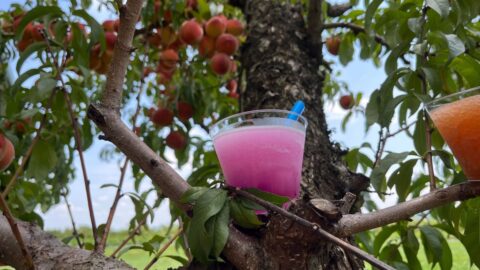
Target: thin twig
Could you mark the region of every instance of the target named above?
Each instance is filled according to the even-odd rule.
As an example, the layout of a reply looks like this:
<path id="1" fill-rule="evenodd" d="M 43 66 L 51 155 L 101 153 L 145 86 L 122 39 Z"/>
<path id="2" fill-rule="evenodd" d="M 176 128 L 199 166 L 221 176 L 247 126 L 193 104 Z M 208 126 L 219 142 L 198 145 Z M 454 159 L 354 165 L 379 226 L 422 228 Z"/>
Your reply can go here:
<path id="1" fill-rule="evenodd" d="M 93 208 L 90 190 L 90 182 L 88 178 L 86 167 L 83 155 L 83 151 L 81 142 L 81 138 L 78 126 L 77 119 L 73 111 L 73 106 L 69 96 L 66 90 L 66 85 L 61 75 L 63 68 L 58 66 L 58 63 L 53 53 L 50 42 L 45 32 L 46 31 L 42 31 L 42 35 L 46 44 L 47 51 L 51 56 L 54 63 L 54 67 L 57 71 L 56 79 L 61 83 L 65 101 L 66 101 L 67 105 L 68 112 L 70 116 L 74 133 L 74 137 L 76 145 L 77 150 L 79 154 L 80 161 L 86 192 L 90 218 L 92 226 L 92 232 L 94 240 L 95 248 L 98 243 L 97 234 L 97 230 Z"/>
<path id="2" fill-rule="evenodd" d="M 35 146 L 39 141 L 41 136 L 41 132 L 45 125 L 47 120 L 47 115 L 53 101 L 53 99 L 56 93 L 56 87 L 52 92 L 49 99 L 47 106 L 45 108 L 45 112 L 42 117 L 40 124 L 36 131 L 36 134 L 26 152 L 22 158 L 22 161 L 20 165 L 16 170 L 14 174 L 11 178 L 1 196 L 5 199 L 9 193 L 13 188 L 15 186 L 16 182 L 23 171 L 27 162 L 31 156 L 32 153 Z"/>
<path id="3" fill-rule="evenodd" d="M 94 213 L 91 195 L 90 188 L 90 181 L 88 178 L 85 160 L 84 160 L 80 134 L 77 121 L 74 113 L 72 103 L 68 94 L 66 90 L 63 89 L 65 101 L 66 101 L 73 128 L 77 151 L 79 155 L 80 162 L 84 181 L 90 218 L 92 226 L 92 231 L 94 240 L 95 248 L 98 244 L 98 239 L 96 223 Z"/>
<path id="4" fill-rule="evenodd" d="M 361 33 L 366 33 L 366 32 L 365 28 L 359 25 L 351 23 L 339 22 L 335 23 L 331 23 L 325 24 L 323 25 L 323 29 L 340 28 L 347 28 L 353 31 L 354 34 Z M 390 45 L 387 43 L 383 37 L 377 34 L 374 35 L 374 40 L 378 43 L 385 47 L 385 48 L 390 49 Z M 409 65 L 410 61 L 405 58 L 403 54 L 401 57 L 400 57 L 405 64 Z"/>
<path id="5" fill-rule="evenodd" d="M 318 224 L 311 222 L 289 212 L 282 208 L 261 199 L 248 192 L 242 190 L 238 188 L 226 188 L 231 191 L 252 201 L 266 208 L 267 209 L 282 215 L 285 217 L 290 219 L 299 224 L 309 228 L 317 233 L 317 234 L 347 251 L 351 252 L 357 256 L 367 261 L 374 266 L 380 269 L 394 270 L 394 268 L 379 260 L 364 251 L 337 237 L 327 232 L 321 228 Z"/>
<path id="6" fill-rule="evenodd" d="M 136 228 L 132 230 L 128 237 L 124 240 L 122 242 L 115 250 L 110 256 L 110 257 L 115 258 L 116 254 L 138 233 L 141 227 L 146 223 L 148 216 L 148 214 L 146 214 L 144 218 L 139 222 Z"/>
<path id="7" fill-rule="evenodd" d="M 21 250 L 22 254 L 25 259 L 25 265 L 27 269 L 35 269 L 32 258 L 28 250 L 27 249 L 20 232 L 16 222 L 3 196 L 0 196 L 0 208 L 2 211 L 8 222 L 17 241 Z"/>
<path id="8" fill-rule="evenodd" d="M 394 132 L 390 132 L 387 128 L 387 130 L 385 134 L 383 134 L 383 130 L 382 128 L 379 132 L 379 139 L 377 147 L 377 150 L 375 154 L 375 160 L 373 164 L 372 168 L 375 168 L 380 160 L 383 154 L 388 139 L 395 136 L 404 131 L 407 130 L 417 122 L 412 122 L 411 124 L 405 125 Z"/>
<path id="9" fill-rule="evenodd" d="M 381 128 L 379 132 L 379 140 L 377 146 L 377 150 L 375 154 L 375 160 L 373 164 L 372 168 L 375 168 L 380 160 L 383 153 L 386 141 L 386 139 L 384 139 L 383 128 Z"/>
<path id="10" fill-rule="evenodd" d="M 121 197 L 121 192 L 125 176 L 129 161 L 128 157 L 126 157 L 123 165 L 121 168 L 121 173 L 120 177 L 119 182 L 113 203 L 110 209 L 109 213 L 101 241 L 99 243 L 96 250 L 103 253 L 105 248 L 108 236 L 116 209 L 119 201 Z"/>
<path id="11" fill-rule="evenodd" d="M 436 189 L 435 176 L 433 168 L 432 154 L 431 150 L 432 148 L 431 137 L 432 131 L 427 111 L 423 110 L 424 117 L 425 121 L 425 131 L 427 152 L 426 155 L 426 161 L 428 170 L 429 178 L 430 191 L 432 192 Z M 425 32 L 426 17 L 428 9 L 428 6 L 425 4 L 422 9 L 422 14 L 420 20 L 420 29 L 418 37 L 417 44 L 421 44 L 424 40 Z M 425 47 L 421 46 L 422 50 L 418 56 L 417 54 L 417 70 L 420 70 L 421 66 L 426 63 L 426 54 Z M 421 90 L 424 95 L 428 95 L 428 84 L 426 78 L 424 74 L 418 74 L 421 81 Z"/>
<path id="12" fill-rule="evenodd" d="M 167 249 L 176 239 L 183 231 L 183 228 L 180 228 L 162 248 L 157 252 L 155 256 L 144 269 L 144 270 L 148 270 L 149 269 L 157 262 L 160 257 Z"/>
<path id="13" fill-rule="evenodd" d="M 72 233 L 75 238 L 80 249 L 84 248 L 83 247 L 83 244 L 80 239 L 80 237 L 76 228 L 76 226 L 71 208 L 67 198 L 67 196 L 64 192 L 62 195 L 64 198 L 67 208 L 72 226 L 73 233 Z"/>
<path id="14" fill-rule="evenodd" d="M 121 168 L 121 172 L 118 186 L 117 187 L 116 194 L 114 200 L 110 209 L 109 214 L 101 240 L 97 248 L 97 252 L 98 251 L 104 252 L 106 245 L 108 236 L 116 209 L 121 196 L 121 192 L 129 161 L 127 156 L 124 163 Z M 132 131 L 135 133 L 137 119 L 141 111 L 141 96 L 143 92 L 144 78 L 142 78 L 140 82 L 138 94 L 136 98 L 137 103 L 135 112 L 132 118 Z M 141 65 L 141 70 L 143 70 L 144 66 L 147 61 L 147 55 Z M 145 52 L 149 51 L 148 50 L 148 43 L 145 42 L 143 47 Z"/>

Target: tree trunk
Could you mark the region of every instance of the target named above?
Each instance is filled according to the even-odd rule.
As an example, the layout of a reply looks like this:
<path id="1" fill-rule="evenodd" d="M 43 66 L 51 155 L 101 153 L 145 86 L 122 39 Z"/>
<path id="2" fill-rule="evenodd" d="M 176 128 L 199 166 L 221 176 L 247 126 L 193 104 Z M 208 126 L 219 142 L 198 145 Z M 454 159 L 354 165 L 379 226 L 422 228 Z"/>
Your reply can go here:
<path id="1" fill-rule="evenodd" d="M 63 243 L 52 235 L 45 232 L 35 225 L 25 222 L 17 221 L 22 236 L 28 249 L 32 255 L 34 264 L 37 270 L 48 270 L 52 269 L 61 270 L 81 270 L 102 269 L 129 270 L 134 269 L 122 261 L 106 257 L 101 254 L 81 249 L 71 247 Z M 17 269 L 24 269 L 24 259 L 16 240 L 12 233 L 10 226 L 5 217 L 0 215 L 0 261 Z"/>
<path id="2" fill-rule="evenodd" d="M 297 214 L 312 219 L 316 219 L 307 203 L 309 199 L 318 198 L 333 200 L 340 200 L 347 191 L 357 194 L 368 186 L 368 179 L 361 175 L 351 173 L 341 160 L 342 151 L 330 139 L 323 109 L 322 96 L 323 77 L 319 70 L 320 60 L 314 56 L 322 53 L 309 51 L 307 30 L 300 6 L 293 6 L 287 2 L 275 1 L 247 1 L 244 10 L 248 23 L 246 44 L 242 48 L 242 64 L 246 77 L 246 86 L 241 96 L 242 111 L 263 108 L 289 109 L 296 100 L 304 100 L 306 107 L 304 115 L 308 121 L 303 169 L 302 190 L 303 202 L 299 202 L 292 210 Z M 278 217 L 272 217 L 267 232 L 262 239 L 264 248 L 269 257 L 268 264 L 271 269 L 361 269 L 361 264 L 349 257 L 339 248 L 320 239 L 312 239 L 310 232 Z M 328 227 L 328 222 L 318 220 Z"/>

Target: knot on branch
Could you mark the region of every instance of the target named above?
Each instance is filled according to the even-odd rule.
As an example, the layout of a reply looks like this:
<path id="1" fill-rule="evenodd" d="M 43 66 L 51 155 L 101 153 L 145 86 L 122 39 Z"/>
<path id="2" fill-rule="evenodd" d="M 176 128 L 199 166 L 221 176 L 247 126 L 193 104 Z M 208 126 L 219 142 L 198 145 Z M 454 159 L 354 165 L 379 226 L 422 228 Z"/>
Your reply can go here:
<path id="1" fill-rule="evenodd" d="M 105 126 L 106 124 L 105 118 L 103 114 L 97 106 L 93 104 L 90 104 L 88 109 L 87 112 L 87 117 L 93 121 L 98 125 L 101 126 Z"/>

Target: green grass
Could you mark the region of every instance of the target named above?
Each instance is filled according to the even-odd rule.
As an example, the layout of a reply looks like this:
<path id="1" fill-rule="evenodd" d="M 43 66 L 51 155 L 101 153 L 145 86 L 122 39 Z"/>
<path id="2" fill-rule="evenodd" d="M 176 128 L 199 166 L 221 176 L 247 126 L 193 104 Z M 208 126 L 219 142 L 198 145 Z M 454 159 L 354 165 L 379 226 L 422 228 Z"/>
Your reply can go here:
<path id="1" fill-rule="evenodd" d="M 448 240 L 450 247 L 452 251 L 453 263 L 452 269 L 458 270 L 475 269 L 479 269 L 475 266 L 470 267 L 470 260 L 468 254 L 462 244 L 458 240 L 453 237 L 449 237 Z M 149 263 L 152 258 L 146 251 L 134 249 L 123 254 L 120 258 L 121 259 L 133 267 L 138 269 L 142 269 Z M 108 244 L 106 251 L 107 255 L 111 254 L 116 247 L 128 236 L 126 231 L 121 232 L 113 232 L 109 235 Z M 180 263 L 170 258 L 162 256 L 158 261 L 151 269 L 167 269 L 170 267 L 176 267 L 180 266 Z M 141 235 L 136 237 L 137 244 L 150 239 L 157 234 L 165 237 L 166 230 L 150 231 L 144 230 Z M 421 263 L 423 269 L 431 269 L 426 259 L 424 250 L 422 246 L 420 246 L 419 255 L 419 260 Z M 184 253 L 175 249 L 175 245 L 172 244 L 163 255 L 178 255 L 185 257 Z M 70 235 L 70 231 L 53 231 L 52 233 L 60 239 L 62 239 Z M 82 229 L 79 231 L 89 237 L 91 232 L 87 229 Z M 0 270 L 10 270 L 13 268 L 5 267 L 0 267 Z M 69 244 L 74 245 L 77 244 L 73 239 Z M 433 268 L 435 270 L 441 270 L 438 265 Z M 367 270 L 372 268 L 366 262 Z M 132 244 L 133 242 L 128 243 Z"/>

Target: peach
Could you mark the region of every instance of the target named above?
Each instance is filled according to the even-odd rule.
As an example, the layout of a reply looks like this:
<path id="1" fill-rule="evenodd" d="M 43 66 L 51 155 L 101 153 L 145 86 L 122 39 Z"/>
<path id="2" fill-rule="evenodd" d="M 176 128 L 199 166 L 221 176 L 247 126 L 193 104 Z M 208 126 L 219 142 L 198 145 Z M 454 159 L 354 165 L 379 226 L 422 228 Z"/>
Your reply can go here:
<path id="1" fill-rule="evenodd" d="M 103 22 L 102 25 L 105 32 L 115 32 L 115 20 L 107 20 Z"/>
<path id="2" fill-rule="evenodd" d="M 181 133 L 177 131 L 172 131 L 166 138 L 166 144 L 171 148 L 175 150 L 179 150 L 184 148 L 185 147 L 187 142 L 185 136 Z"/>
<path id="3" fill-rule="evenodd" d="M 238 20 L 234 19 L 231 19 L 227 21 L 226 28 L 226 32 L 231 34 L 235 36 L 238 36 L 242 34 L 244 30 L 242 23 Z"/>
<path id="4" fill-rule="evenodd" d="M 211 67 L 214 73 L 218 74 L 219 75 L 223 75 L 227 73 L 230 69 L 231 65 L 231 61 L 229 56 L 227 54 L 221 53 L 216 53 L 211 59 Z"/>
<path id="5" fill-rule="evenodd" d="M 327 48 L 328 52 L 332 54 L 333 55 L 338 55 L 340 45 L 341 41 L 339 37 L 338 36 L 335 36 L 327 38 L 326 43 Z"/>
<path id="6" fill-rule="evenodd" d="M 171 69 L 175 68 L 176 64 L 179 60 L 179 57 L 176 51 L 172 49 L 168 49 L 163 51 L 160 53 L 160 62 L 166 67 L 170 69 Z"/>
<path id="7" fill-rule="evenodd" d="M 183 121 L 185 122 L 186 121 L 192 117 L 194 113 L 194 110 L 192 106 L 188 103 L 183 101 L 179 101 L 177 104 L 178 118 Z"/>
<path id="8" fill-rule="evenodd" d="M 44 27 L 43 24 L 35 24 L 31 30 L 31 35 L 33 39 L 33 40 L 38 41 L 43 41 L 44 39 L 42 32 L 44 31 Z"/>
<path id="9" fill-rule="evenodd" d="M 238 41 L 236 37 L 230 34 L 222 34 L 217 38 L 216 43 L 216 49 L 218 52 L 225 53 L 229 55 L 231 55 L 235 53 L 235 52 L 238 48 Z"/>
<path id="10" fill-rule="evenodd" d="M 237 90 L 238 85 L 236 80 L 231 80 L 227 82 L 226 87 L 230 92 L 236 92 Z"/>
<path id="11" fill-rule="evenodd" d="M 111 32 L 105 32 L 105 36 L 106 44 L 107 49 L 113 50 L 116 42 L 117 41 L 117 37 L 115 33 Z"/>
<path id="12" fill-rule="evenodd" d="M 349 95 L 342 95 L 339 101 L 340 105 L 343 109 L 347 110 L 351 109 L 354 105 L 355 104 L 353 96 Z"/>
<path id="13" fill-rule="evenodd" d="M 220 18 L 217 16 L 215 16 L 208 20 L 205 26 L 205 31 L 207 35 L 213 38 L 215 38 L 219 36 L 224 33 L 226 29 L 226 25 L 224 21 Z"/>
<path id="14" fill-rule="evenodd" d="M 186 21 L 181 25 L 179 36 L 180 34 L 180 39 L 185 43 L 191 45 L 197 44 L 202 39 L 203 35 L 203 30 L 200 24 L 194 20 L 188 20 L 190 21 Z"/>
<path id="15" fill-rule="evenodd" d="M 0 149 L 0 171 L 2 171 L 6 169 L 12 162 L 15 156 L 15 151 L 14 147 L 12 143 L 8 138 L 4 138 L 4 144 L 3 149 Z M 0 135 L 1 136 L 3 137 L 3 135 Z"/>
<path id="16" fill-rule="evenodd" d="M 174 115 L 172 111 L 168 109 L 164 108 L 163 109 L 159 109 L 155 111 L 151 117 L 151 120 L 155 125 L 160 126 L 167 126 L 171 124 L 172 124 Z"/>
<path id="17" fill-rule="evenodd" d="M 212 38 L 208 36 L 204 36 L 199 45 L 199 53 L 201 56 L 209 58 L 212 57 L 215 51 L 215 39 Z"/>

